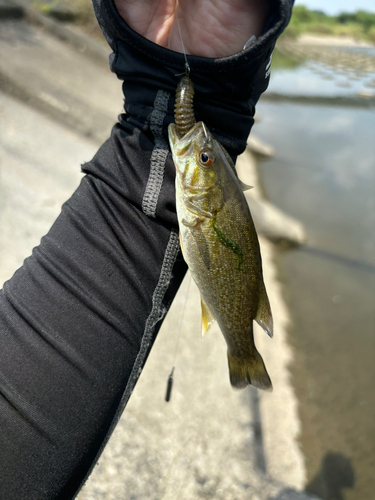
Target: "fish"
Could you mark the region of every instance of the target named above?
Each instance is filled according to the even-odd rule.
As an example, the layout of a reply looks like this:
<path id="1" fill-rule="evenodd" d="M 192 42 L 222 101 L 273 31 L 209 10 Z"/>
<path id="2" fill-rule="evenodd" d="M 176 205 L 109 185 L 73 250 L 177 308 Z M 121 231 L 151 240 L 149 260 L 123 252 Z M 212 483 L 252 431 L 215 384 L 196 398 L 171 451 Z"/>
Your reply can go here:
<path id="1" fill-rule="evenodd" d="M 238 178 L 235 167 L 227 151 L 214 137 L 203 122 L 196 122 L 193 111 L 193 83 L 186 74 L 179 83 L 176 94 L 175 122 L 168 126 L 169 141 L 176 172 L 176 205 L 181 251 L 201 295 L 202 321 L 202 335 L 216 320 L 226 341 L 230 383 L 233 388 L 241 389 L 250 384 L 259 389 L 272 390 L 272 384 L 261 356 L 254 343 L 253 324 L 254 319 L 271 338 L 273 334 L 273 323 L 271 309 L 263 279 L 261 256 L 257 234 L 243 190 L 248 188 Z"/>

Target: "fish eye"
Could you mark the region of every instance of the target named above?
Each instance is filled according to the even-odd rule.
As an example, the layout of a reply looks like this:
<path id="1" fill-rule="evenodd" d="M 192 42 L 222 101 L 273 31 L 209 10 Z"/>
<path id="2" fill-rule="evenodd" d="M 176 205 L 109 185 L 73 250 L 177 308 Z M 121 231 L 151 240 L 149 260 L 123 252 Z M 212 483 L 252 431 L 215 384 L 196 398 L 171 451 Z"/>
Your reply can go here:
<path id="1" fill-rule="evenodd" d="M 213 161 L 212 157 L 210 155 L 207 151 L 204 150 L 200 152 L 199 157 L 199 161 L 202 165 L 207 167 L 212 165 Z"/>

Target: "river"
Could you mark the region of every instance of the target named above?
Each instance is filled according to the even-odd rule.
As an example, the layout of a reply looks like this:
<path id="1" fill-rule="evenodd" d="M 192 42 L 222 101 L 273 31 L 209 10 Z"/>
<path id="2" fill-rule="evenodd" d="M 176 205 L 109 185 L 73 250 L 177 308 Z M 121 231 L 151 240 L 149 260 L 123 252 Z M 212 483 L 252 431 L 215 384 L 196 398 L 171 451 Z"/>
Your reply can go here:
<path id="1" fill-rule="evenodd" d="M 260 171 L 265 191 L 271 201 L 304 224 L 308 235 L 308 245 L 292 250 L 279 249 L 279 273 L 284 283 L 293 322 L 288 338 L 295 351 L 295 359 L 291 367 L 294 387 L 300 403 L 299 410 L 302 424 L 301 447 L 306 459 L 307 477 L 306 490 L 325 500 L 375 500 L 375 186 L 375 109 L 373 105 L 375 69 L 371 66 L 339 68 L 320 60 L 307 60 L 298 64 L 275 64 L 268 93 L 273 100 L 262 99 L 257 108 L 259 119 L 254 127 L 254 134 L 275 148 L 275 156 L 261 164 Z M 356 49 L 367 62 L 369 55 L 375 59 L 374 49 Z M 341 105 L 333 105 L 336 96 Z M 347 54 L 352 49 L 340 49 Z M 365 100 L 357 105 L 358 98 Z"/>

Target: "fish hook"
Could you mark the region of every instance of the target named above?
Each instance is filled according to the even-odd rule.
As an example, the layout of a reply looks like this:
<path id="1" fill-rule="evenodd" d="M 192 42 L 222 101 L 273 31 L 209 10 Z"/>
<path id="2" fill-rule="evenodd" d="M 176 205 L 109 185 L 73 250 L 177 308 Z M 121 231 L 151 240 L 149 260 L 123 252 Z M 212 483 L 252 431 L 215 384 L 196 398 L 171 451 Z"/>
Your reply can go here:
<path id="1" fill-rule="evenodd" d="M 202 126 L 206 140 L 207 142 L 211 142 L 211 137 L 208 135 L 206 127 L 204 123 L 205 122 L 202 122 Z"/>

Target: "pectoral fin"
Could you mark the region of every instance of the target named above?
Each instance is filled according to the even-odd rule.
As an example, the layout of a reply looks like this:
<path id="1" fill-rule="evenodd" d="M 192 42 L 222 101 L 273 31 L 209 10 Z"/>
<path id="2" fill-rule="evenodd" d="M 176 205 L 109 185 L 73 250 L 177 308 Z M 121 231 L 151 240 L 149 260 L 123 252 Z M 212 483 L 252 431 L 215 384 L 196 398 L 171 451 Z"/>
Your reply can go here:
<path id="1" fill-rule="evenodd" d="M 202 220 L 202 219 L 198 217 L 192 217 L 190 218 L 183 218 L 182 220 L 182 224 L 186 226 L 191 228 L 196 226 L 203 221 Z"/>
<path id="2" fill-rule="evenodd" d="M 255 320 L 272 339 L 273 336 L 273 322 L 271 310 L 267 293 L 263 282 L 260 289 L 260 294 L 258 310 L 256 315 Z"/>
<path id="3" fill-rule="evenodd" d="M 215 319 L 212 314 L 208 307 L 202 298 L 201 299 L 202 319 L 202 338 L 215 321 Z"/>

